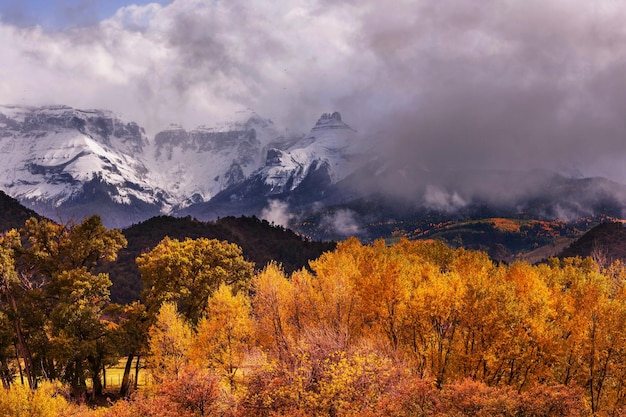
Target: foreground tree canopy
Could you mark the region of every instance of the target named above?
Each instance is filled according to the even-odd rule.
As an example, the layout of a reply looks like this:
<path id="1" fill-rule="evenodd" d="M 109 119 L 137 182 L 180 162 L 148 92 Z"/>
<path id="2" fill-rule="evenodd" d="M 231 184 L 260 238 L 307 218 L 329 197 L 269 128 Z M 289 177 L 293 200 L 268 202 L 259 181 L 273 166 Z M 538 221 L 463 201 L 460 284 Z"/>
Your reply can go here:
<path id="1" fill-rule="evenodd" d="M 110 281 L 107 275 L 95 273 L 95 268 L 102 262 L 114 260 L 126 242 L 121 232 L 107 230 L 102 224 L 99 217 L 95 216 L 84 220 L 81 224 L 59 225 L 46 220 L 29 219 L 22 230 L 11 230 L 0 239 L 0 256 L 2 260 L 2 310 L 6 332 L 9 328 L 14 331 L 13 340 L 6 338 L 2 351 L 6 354 L 0 359 L 3 369 L 3 383 L 9 385 L 14 375 L 24 373 L 30 386 L 35 388 L 39 379 L 60 380 L 69 384 L 74 394 L 80 396 L 86 391 L 86 380 L 91 379 L 95 393 L 101 392 L 100 377 L 101 370 L 112 356 L 114 348 L 107 343 L 110 328 L 102 316 L 108 301 Z M 12 342 L 15 346 L 16 354 L 22 360 L 14 363 L 19 369 L 9 367 L 8 347 Z"/>
<path id="2" fill-rule="evenodd" d="M 380 241 L 367 246 L 352 238 L 310 263 L 310 269 L 287 275 L 279 265 L 271 263 L 255 275 L 235 245 L 203 239 L 179 241 L 167 239 L 137 260 L 146 284 L 144 303 L 106 310 L 107 277 L 91 273 L 97 262 L 114 256 L 97 244 L 77 245 L 78 254 L 69 254 L 73 234 L 87 227 L 101 232 L 79 235 L 109 239 L 106 249 L 124 244 L 113 231 L 103 231 L 92 218 L 88 224 L 70 227 L 30 222 L 23 231 L 7 233 L 1 242 L 2 302 L 0 337 L 4 382 L 8 387 L 17 373 L 16 352 L 26 370 L 30 351 L 30 380 L 61 380 L 80 393 L 88 380 L 96 391 L 100 372 L 108 361 L 125 356 L 145 355 L 155 385 L 117 402 L 109 409 L 91 410 L 67 403 L 58 405 L 79 415 L 373 416 L 573 416 L 626 414 L 626 335 L 626 270 L 619 262 L 602 268 L 590 259 L 553 260 L 534 266 L 525 263 L 495 264 L 484 253 L 450 248 L 439 242 L 405 241 L 389 247 Z M 21 389 L 13 383 L 8 398 Z M 44 401 L 31 395 L 29 403 Z M 59 392 L 52 384 L 44 389 Z"/>

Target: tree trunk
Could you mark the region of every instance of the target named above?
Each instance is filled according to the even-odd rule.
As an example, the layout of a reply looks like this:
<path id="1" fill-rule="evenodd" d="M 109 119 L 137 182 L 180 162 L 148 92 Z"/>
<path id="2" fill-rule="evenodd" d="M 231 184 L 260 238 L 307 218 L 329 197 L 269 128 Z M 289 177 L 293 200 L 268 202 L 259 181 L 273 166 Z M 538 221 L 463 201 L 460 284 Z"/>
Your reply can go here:
<path id="1" fill-rule="evenodd" d="M 24 377 L 22 369 L 21 360 L 20 360 L 18 348 L 16 342 L 14 342 L 15 354 L 16 361 L 18 368 L 20 377 L 20 381 L 23 386 L 24 384 Z"/>
<path id="2" fill-rule="evenodd" d="M 74 399 L 80 404 L 84 403 L 86 399 L 86 394 L 87 388 L 84 376 L 84 365 L 80 359 L 75 359 L 72 363 L 68 365 L 67 373 L 71 376 L 69 377 L 70 384 L 71 394 Z"/>
<path id="3" fill-rule="evenodd" d="M 97 358 L 93 356 L 89 356 L 88 361 L 90 365 L 90 370 L 93 390 L 92 394 L 93 398 L 102 397 L 103 393 L 103 384 L 101 378 L 101 361 L 97 359 Z"/>
<path id="4" fill-rule="evenodd" d="M 6 358 L 2 358 L 0 361 L 0 366 L 2 377 L 2 384 L 5 389 L 9 389 L 12 379 L 11 371 L 10 371 Z"/>
<path id="5" fill-rule="evenodd" d="M 58 379 L 58 374 L 54 360 L 52 358 L 48 357 L 48 353 L 46 350 L 46 355 L 47 359 L 44 362 L 46 370 L 47 378 L 50 380 L 54 380 Z"/>
<path id="6" fill-rule="evenodd" d="M 130 374 L 132 367 L 132 363 L 134 356 L 132 353 L 128 355 L 124 371 L 122 382 L 120 389 L 120 396 L 124 397 L 128 394 L 130 387 Z"/>
<path id="7" fill-rule="evenodd" d="M 101 378 L 100 372 L 98 372 L 98 374 L 93 376 L 92 378 L 93 388 L 93 398 L 103 397 L 103 384 Z"/>
<path id="8" fill-rule="evenodd" d="M 11 293 L 7 291 L 6 295 L 15 316 L 14 321 L 14 325 L 16 337 L 16 344 L 18 355 L 24 360 L 24 370 L 31 389 L 35 389 L 37 386 L 37 380 L 34 371 L 32 356 L 22 332 L 17 306 L 15 299 Z"/>
<path id="9" fill-rule="evenodd" d="M 137 358 L 135 366 L 135 378 L 134 385 L 135 391 L 138 387 L 138 376 L 140 368 L 140 355 L 137 355 Z"/>

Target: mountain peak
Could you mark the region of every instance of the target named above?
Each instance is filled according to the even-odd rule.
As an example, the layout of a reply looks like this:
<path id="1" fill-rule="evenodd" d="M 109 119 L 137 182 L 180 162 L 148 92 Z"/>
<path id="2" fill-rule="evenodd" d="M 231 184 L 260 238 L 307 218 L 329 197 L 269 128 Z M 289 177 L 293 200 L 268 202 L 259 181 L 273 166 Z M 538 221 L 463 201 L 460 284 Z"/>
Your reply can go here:
<path id="1" fill-rule="evenodd" d="M 332 113 L 323 113 L 316 123 L 312 130 L 313 131 L 325 130 L 332 129 L 351 129 L 351 127 L 344 123 L 339 112 L 334 112 Z"/>
<path id="2" fill-rule="evenodd" d="M 341 116 L 339 112 L 333 112 L 332 114 L 328 113 L 326 113 L 322 114 L 321 119 L 325 119 L 342 122 Z"/>

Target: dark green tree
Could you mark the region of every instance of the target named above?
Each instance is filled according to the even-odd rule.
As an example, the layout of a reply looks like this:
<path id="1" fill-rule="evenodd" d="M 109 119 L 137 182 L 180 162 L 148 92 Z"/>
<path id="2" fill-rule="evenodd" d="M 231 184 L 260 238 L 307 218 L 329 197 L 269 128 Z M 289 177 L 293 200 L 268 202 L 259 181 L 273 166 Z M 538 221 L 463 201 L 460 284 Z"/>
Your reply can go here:
<path id="1" fill-rule="evenodd" d="M 16 299 L 19 304 L 20 319 L 28 329 L 24 343 L 32 353 L 32 363 L 40 364 L 39 375 L 48 379 L 59 379 L 70 384 L 73 394 L 82 398 L 86 391 L 86 379 L 92 379 L 95 396 L 102 393 L 101 371 L 106 363 L 115 357 L 115 350 L 108 341 L 111 333 L 108 324 L 103 318 L 104 308 L 109 304 L 109 289 L 111 282 L 107 274 L 93 272 L 100 263 L 115 260 L 118 250 L 127 245 L 124 237 L 119 230 L 109 230 L 103 226 L 98 216 L 92 216 L 77 224 L 60 225 L 46 220 L 29 219 L 21 231 L 21 245 L 15 244 L 16 264 L 22 291 Z M 28 371 L 29 364 L 25 361 L 27 372 L 35 372 L 34 368 Z"/>
<path id="2" fill-rule="evenodd" d="M 2 295 L 1 305 L 4 319 L 4 324 L 11 323 L 10 326 L 13 333 L 13 341 L 21 374 L 21 367 L 19 363 L 20 357 L 24 364 L 24 370 L 30 387 L 35 389 L 37 381 L 34 368 L 32 354 L 27 341 L 27 336 L 24 327 L 23 318 L 18 307 L 21 296 L 24 292 L 24 286 L 16 269 L 15 263 L 16 251 L 21 249 L 20 236 L 17 230 L 13 229 L 3 235 L 0 239 L 0 291 Z"/>
<path id="3" fill-rule="evenodd" d="M 126 357 L 126 362 L 120 390 L 120 396 L 127 396 L 131 389 L 131 374 L 133 361 L 135 361 L 135 389 L 137 386 L 137 382 L 140 358 L 146 354 L 147 346 L 147 337 L 150 324 L 144 304 L 137 301 L 125 306 L 117 306 L 115 313 L 117 317 L 118 326 L 114 335 L 115 343 L 121 356 Z"/>

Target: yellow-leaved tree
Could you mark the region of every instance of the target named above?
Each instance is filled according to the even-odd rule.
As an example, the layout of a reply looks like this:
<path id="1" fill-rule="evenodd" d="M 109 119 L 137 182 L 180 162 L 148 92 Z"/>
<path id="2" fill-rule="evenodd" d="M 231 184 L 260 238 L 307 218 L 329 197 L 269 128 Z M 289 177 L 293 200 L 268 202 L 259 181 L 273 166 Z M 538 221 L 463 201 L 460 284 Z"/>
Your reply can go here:
<path id="1" fill-rule="evenodd" d="M 292 305 L 291 301 L 294 295 L 294 286 L 292 281 L 288 280 L 280 266 L 274 263 L 270 263 L 256 276 L 253 282 L 253 296 L 252 301 L 255 319 L 256 336 L 261 348 L 283 363 L 289 362 L 294 354 L 294 348 L 296 343 Z"/>
<path id="2" fill-rule="evenodd" d="M 332 338 L 338 349 L 345 349 L 356 342 L 359 338 L 363 329 L 363 321 L 358 312 L 358 305 L 359 299 L 356 289 L 361 273 L 359 268 L 364 256 L 367 256 L 362 244 L 354 237 L 340 243 L 335 251 L 323 254 L 320 258 L 310 263 L 314 275 L 309 281 L 311 286 L 309 303 L 315 320 L 311 327 L 324 335 L 324 339 Z"/>
<path id="3" fill-rule="evenodd" d="M 190 355 L 195 363 L 201 367 L 208 365 L 218 373 L 222 373 L 228 381 L 231 390 L 235 389 L 236 374 L 244 362 L 246 354 L 250 348 L 253 335 L 253 325 L 250 308 L 247 298 L 241 293 L 234 294 L 230 286 L 222 284 L 209 300 L 206 316 L 200 319 L 197 328 L 197 336 L 192 346 Z"/>
<path id="4" fill-rule="evenodd" d="M 155 324 L 149 329 L 149 353 L 148 366 L 156 382 L 159 383 L 169 378 L 178 378 L 189 363 L 189 350 L 192 343 L 193 332 L 189 326 L 177 311 L 176 305 L 172 303 L 166 302 L 161 307 L 157 315 Z"/>

